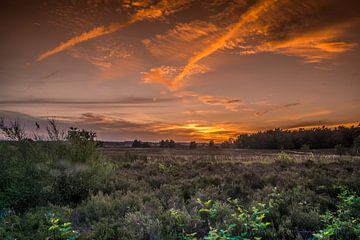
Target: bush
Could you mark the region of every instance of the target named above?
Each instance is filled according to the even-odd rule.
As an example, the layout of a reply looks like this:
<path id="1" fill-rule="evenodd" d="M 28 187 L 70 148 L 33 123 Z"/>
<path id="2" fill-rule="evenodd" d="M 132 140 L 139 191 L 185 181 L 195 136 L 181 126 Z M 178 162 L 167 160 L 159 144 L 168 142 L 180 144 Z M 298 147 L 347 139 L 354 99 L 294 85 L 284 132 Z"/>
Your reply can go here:
<path id="1" fill-rule="evenodd" d="M 35 208 L 27 212 L 23 215 L 18 215 L 14 212 L 10 210 L 0 220 L 0 239 L 8 240 L 17 239 L 46 239 L 67 240 L 76 239 L 78 232 L 73 229 L 70 222 L 63 219 L 69 219 L 70 209 L 51 206 L 52 207 L 39 208 Z"/>
<path id="2" fill-rule="evenodd" d="M 85 131 L 69 133 L 69 141 L 48 143 L 25 140 L 14 142 L 4 142 L 0 143 L 0 173 L 2 180 L 0 183 L 0 209 L 5 208 L 14 209 L 19 212 L 23 212 L 30 208 L 37 206 L 45 206 L 50 202 L 56 204 L 76 204 L 83 200 L 92 192 L 96 192 L 102 189 L 106 180 L 110 177 L 113 167 L 107 160 L 97 154 L 93 145 L 93 140 L 85 138 L 81 135 L 87 136 Z"/>
<path id="3" fill-rule="evenodd" d="M 360 197 L 355 194 L 355 193 L 345 189 L 343 189 L 341 193 L 338 197 L 339 201 L 336 212 L 332 212 L 328 211 L 320 216 L 325 227 L 312 235 L 317 239 L 355 239 L 360 238 Z"/>

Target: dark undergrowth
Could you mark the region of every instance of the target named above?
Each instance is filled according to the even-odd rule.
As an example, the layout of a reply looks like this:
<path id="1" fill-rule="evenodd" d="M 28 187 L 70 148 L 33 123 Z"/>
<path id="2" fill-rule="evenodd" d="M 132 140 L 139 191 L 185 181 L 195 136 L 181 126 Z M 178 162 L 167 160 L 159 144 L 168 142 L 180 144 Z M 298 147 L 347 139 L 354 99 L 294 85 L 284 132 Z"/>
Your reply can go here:
<path id="1" fill-rule="evenodd" d="M 130 152 L 109 155 L 95 151 L 95 143 L 89 138 L 83 138 L 75 133 L 74 138 L 65 141 L 45 142 L 36 142 L 29 140 L 0 143 L 0 239 L 137 239 L 141 240 L 156 239 L 345 239 L 359 239 L 360 189 L 360 161 L 357 157 L 340 158 L 334 161 L 313 158 L 296 162 L 296 157 L 283 153 L 266 162 L 258 161 L 243 162 L 234 160 L 220 161 L 206 158 L 202 160 L 202 156 L 171 156 L 164 158 L 156 158 Z"/>

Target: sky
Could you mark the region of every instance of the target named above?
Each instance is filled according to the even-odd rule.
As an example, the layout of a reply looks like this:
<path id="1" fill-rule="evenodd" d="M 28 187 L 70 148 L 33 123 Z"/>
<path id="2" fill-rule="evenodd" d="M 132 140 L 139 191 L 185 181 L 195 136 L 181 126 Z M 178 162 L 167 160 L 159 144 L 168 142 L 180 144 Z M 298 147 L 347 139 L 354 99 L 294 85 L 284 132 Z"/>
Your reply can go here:
<path id="1" fill-rule="evenodd" d="M 139 139 L 147 141 L 157 141 L 163 139 L 207 141 L 213 139 L 219 142 L 240 134 L 275 128 L 294 129 L 303 127 L 347 125 L 357 124 L 360 120 L 360 2 L 356 0 L 184 0 L 66 0 L 59 1 L 42 0 L 2 0 L 0 10 L 0 116 L 21 121 L 30 129 L 35 128 L 35 120 L 44 130 L 47 119 L 55 119 L 62 127 L 75 126 L 95 131 L 99 139 L 115 141 Z"/>

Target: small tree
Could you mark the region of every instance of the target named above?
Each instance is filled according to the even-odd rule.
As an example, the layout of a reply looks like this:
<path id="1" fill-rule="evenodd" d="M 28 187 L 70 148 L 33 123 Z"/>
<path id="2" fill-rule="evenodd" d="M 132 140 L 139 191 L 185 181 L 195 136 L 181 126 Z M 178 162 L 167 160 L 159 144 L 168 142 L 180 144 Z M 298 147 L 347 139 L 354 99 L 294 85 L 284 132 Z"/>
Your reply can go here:
<path id="1" fill-rule="evenodd" d="M 214 148 L 215 146 L 214 140 L 210 140 L 209 143 L 209 148 Z"/>
<path id="2" fill-rule="evenodd" d="M 169 146 L 170 148 L 174 148 L 176 144 L 174 140 L 170 140 L 169 142 Z"/>
<path id="3" fill-rule="evenodd" d="M 96 143 L 95 139 L 97 134 L 91 131 L 81 130 L 77 128 L 71 127 L 68 132 L 67 137 L 68 142 L 70 143 L 69 147 L 70 147 L 69 151 L 71 160 L 75 162 L 85 162 L 89 160 L 93 155 L 96 150 Z"/>
<path id="4" fill-rule="evenodd" d="M 140 140 L 135 139 L 132 144 L 132 148 L 137 148 L 141 147 L 142 143 Z"/>
<path id="5" fill-rule="evenodd" d="M 197 147 L 197 143 L 195 141 L 191 141 L 189 147 L 191 149 L 196 149 Z"/>

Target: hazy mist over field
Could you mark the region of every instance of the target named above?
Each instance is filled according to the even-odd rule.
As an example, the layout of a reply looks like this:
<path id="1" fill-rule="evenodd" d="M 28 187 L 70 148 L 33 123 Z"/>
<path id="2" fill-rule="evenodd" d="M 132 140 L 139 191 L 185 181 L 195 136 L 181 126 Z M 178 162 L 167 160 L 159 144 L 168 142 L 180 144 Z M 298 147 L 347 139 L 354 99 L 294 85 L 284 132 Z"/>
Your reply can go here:
<path id="1" fill-rule="evenodd" d="M 222 141 L 238 134 L 273 128 L 293 128 L 356 123 L 360 118 L 360 3 L 356 0 L 305 0 L 301 1 L 285 0 L 173 0 L 91 0 L 87 1 L 11 0 L 2 0 L 0 10 L 0 115 L 21 120 L 31 128 L 35 128 L 33 122 L 38 121 L 43 128 L 46 118 L 56 118 L 61 126 L 75 125 L 96 131 L 101 140 L 131 140 L 138 138 L 157 141 L 163 139 L 207 141 L 211 139 Z"/>

